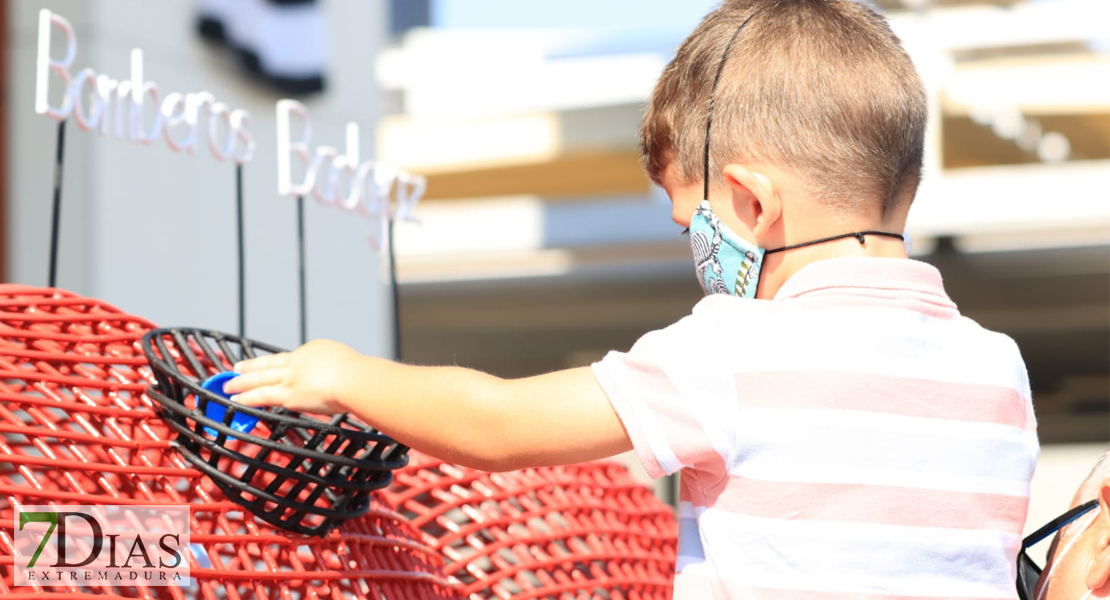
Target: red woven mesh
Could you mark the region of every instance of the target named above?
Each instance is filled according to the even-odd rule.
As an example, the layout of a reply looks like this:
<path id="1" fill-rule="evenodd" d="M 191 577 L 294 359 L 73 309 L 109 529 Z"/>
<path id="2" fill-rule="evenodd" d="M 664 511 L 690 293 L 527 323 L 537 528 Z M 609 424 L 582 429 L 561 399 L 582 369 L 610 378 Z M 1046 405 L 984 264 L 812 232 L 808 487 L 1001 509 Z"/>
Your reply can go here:
<path id="1" fill-rule="evenodd" d="M 5 598 L 43 598 L 85 595 L 152 598 L 257 599 L 341 598 L 404 599 L 457 598 L 457 592 L 443 579 L 442 560 L 434 550 L 416 540 L 419 533 L 376 497 L 370 514 L 347 522 L 324 538 L 291 535 L 254 520 L 227 499 L 198 471 L 190 469 L 168 442 L 169 430 L 142 391 L 153 380 L 137 340 L 154 325 L 100 302 L 57 290 L 0 284 L 0 594 Z M 201 558 L 190 556 L 191 574 L 199 585 L 192 587 L 110 587 L 99 584 L 16 588 L 13 584 L 13 515 L 15 505 L 54 504 L 191 504 L 191 542 L 204 548 Z"/>
<path id="2" fill-rule="evenodd" d="M 412 451 L 410 465 L 395 473 L 393 485 L 385 491 L 386 500 L 424 532 L 425 542 L 442 552 L 447 562 L 446 574 L 459 583 L 468 598 L 557 599 L 667 599 L 671 597 L 678 528 L 671 509 L 653 496 L 650 489 L 634 481 L 625 467 L 616 462 L 601 462 L 555 468 L 541 468 L 494 475 L 445 463 Z"/>

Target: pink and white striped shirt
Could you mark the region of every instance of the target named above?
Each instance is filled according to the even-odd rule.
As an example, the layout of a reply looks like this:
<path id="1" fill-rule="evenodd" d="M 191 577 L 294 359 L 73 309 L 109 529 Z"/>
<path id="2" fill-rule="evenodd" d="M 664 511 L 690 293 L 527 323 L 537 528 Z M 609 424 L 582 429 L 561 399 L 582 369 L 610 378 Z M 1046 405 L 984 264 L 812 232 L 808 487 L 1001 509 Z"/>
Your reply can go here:
<path id="1" fill-rule="evenodd" d="M 1015 342 L 962 316 L 944 291 L 939 271 L 923 262 L 890 258 L 836 258 L 809 264 L 789 279 L 771 302 L 718 295 L 706 297 L 681 322 L 643 336 L 628 353 L 610 352 L 592 368 L 628 432 L 644 466 L 653 477 L 681 471 L 680 530 L 675 598 L 701 600 L 711 598 L 835 599 L 848 598 L 1015 598 L 1015 560 L 1028 504 L 1029 486 L 1039 452 L 1027 373 Z"/>

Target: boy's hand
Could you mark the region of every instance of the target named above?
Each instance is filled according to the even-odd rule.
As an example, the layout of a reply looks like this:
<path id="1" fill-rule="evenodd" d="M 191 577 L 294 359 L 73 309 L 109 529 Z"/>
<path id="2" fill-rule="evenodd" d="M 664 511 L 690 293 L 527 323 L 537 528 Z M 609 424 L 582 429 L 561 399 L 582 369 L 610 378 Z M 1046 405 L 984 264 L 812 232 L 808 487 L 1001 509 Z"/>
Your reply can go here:
<path id="1" fill-rule="evenodd" d="M 616 413 L 589 368 L 582 367 L 509 381 L 462 367 L 419 367 L 361 355 L 340 343 L 322 340 L 311 342 L 294 351 L 241 362 L 234 369 L 242 375 L 227 382 L 224 389 L 236 401 L 248 406 L 281 406 L 293 410 L 318 414 L 349 412 L 399 442 L 445 460 L 484 470 L 507 470 L 533 466 L 568 464 L 601 458 L 629 450 L 633 446 Z"/>
<path id="2" fill-rule="evenodd" d="M 360 355 L 352 349 L 340 343 L 326 340 L 318 340 L 307 343 L 294 351 L 261 357 L 236 364 L 234 370 L 242 375 L 227 382 L 224 387 L 225 392 L 233 395 L 232 400 L 247 406 L 281 406 L 291 410 L 326 415 L 348 411 L 342 404 L 342 384 L 346 378 L 350 378 Z"/>

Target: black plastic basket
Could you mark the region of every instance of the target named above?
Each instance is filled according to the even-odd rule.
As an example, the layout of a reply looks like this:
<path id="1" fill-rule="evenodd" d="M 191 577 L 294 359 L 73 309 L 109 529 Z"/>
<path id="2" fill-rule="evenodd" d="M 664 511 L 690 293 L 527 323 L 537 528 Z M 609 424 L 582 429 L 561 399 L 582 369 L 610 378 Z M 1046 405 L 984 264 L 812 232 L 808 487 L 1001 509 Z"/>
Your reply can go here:
<path id="1" fill-rule="evenodd" d="M 367 513 L 370 493 L 390 484 L 393 471 L 408 464 L 407 447 L 345 414 L 334 415 L 327 422 L 281 408 L 258 409 L 244 406 L 201 388 L 201 382 L 209 376 L 229 369 L 239 360 L 280 352 L 278 348 L 228 334 L 200 329 L 176 328 L 150 330 L 141 341 L 158 383 L 149 387 L 146 394 L 161 407 L 164 419 L 179 435 L 174 443 L 184 458 L 213 481 L 229 498 L 264 521 L 293 532 L 322 536 L 348 519 Z M 257 417 L 258 423 L 247 433 L 233 429 L 232 423 L 238 413 Z M 222 421 L 206 417 L 207 406 L 214 402 L 224 407 Z"/>

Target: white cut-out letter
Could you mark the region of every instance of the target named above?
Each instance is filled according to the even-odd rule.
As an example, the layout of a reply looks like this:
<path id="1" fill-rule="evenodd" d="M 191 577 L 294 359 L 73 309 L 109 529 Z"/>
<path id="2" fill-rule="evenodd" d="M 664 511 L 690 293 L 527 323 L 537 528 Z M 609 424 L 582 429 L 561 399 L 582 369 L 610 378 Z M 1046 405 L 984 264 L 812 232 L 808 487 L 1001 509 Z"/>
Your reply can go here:
<path id="1" fill-rule="evenodd" d="M 174 130 L 179 125 L 187 122 L 185 96 L 177 91 L 167 95 L 163 101 L 160 110 L 165 121 L 163 136 L 169 148 L 177 153 L 187 150 L 185 146 L 175 138 Z"/>
<path id="2" fill-rule="evenodd" d="M 361 202 L 363 191 L 358 175 L 359 170 L 359 129 L 357 123 L 349 122 L 346 127 L 346 154 L 343 163 L 337 166 L 340 172 L 335 175 L 345 174 L 348 185 L 347 194 L 342 194 L 341 188 L 337 187 L 337 204 L 341 209 L 349 211 L 357 211 Z"/>
<path id="3" fill-rule="evenodd" d="M 189 128 L 189 134 L 183 139 L 178 141 L 183 150 L 195 155 L 197 149 L 197 138 L 201 117 L 201 113 L 208 110 L 211 105 L 215 103 L 215 97 L 210 92 L 204 91 L 186 94 L 185 98 L 186 108 L 186 123 Z"/>
<path id="4" fill-rule="evenodd" d="M 229 108 L 225 103 L 215 102 L 210 107 L 208 121 L 208 138 L 210 151 L 217 160 L 224 161 L 233 155 L 236 143 L 236 138 L 232 129 Z M 221 149 L 219 142 L 219 124 L 221 120 L 226 124 L 227 142 Z"/>
<path id="5" fill-rule="evenodd" d="M 129 139 L 144 145 L 151 144 L 161 137 L 164 123 L 164 118 L 161 112 L 161 95 L 157 87 L 153 82 L 145 81 L 143 75 L 143 54 L 140 48 L 133 48 L 131 54 L 131 79 L 130 83 L 131 101 L 131 110 L 129 134 Z M 149 130 L 144 129 L 144 105 L 147 95 L 152 98 L 154 121 Z"/>
<path id="6" fill-rule="evenodd" d="M 73 112 L 77 125 L 82 129 L 87 131 L 97 128 L 99 122 L 103 115 L 106 104 L 98 92 L 97 74 L 90 67 L 79 72 L 72 82 L 70 88 L 70 94 L 73 104 Z M 87 115 L 82 104 L 82 95 L 88 99 L 89 109 Z"/>
<path id="7" fill-rule="evenodd" d="M 303 104 L 294 100 L 284 99 L 278 101 L 276 106 L 277 118 L 278 182 L 278 195 L 302 197 L 310 193 L 315 183 L 315 173 L 320 161 L 319 157 L 313 158 L 309 151 L 309 145 L 312 135 L 311 121 L 306 108 Z M 293 183 L 292 160 L 294 155 L 302 162 L 306 170 L 303 180 L 298 184 Z M 292 139 L 292 119 L 295 114 L 301 122 L 301 139 L 295 143 Z"/>
<path id="8" fill-rule="evenodd" d="M 397 175 L 396 209 L 393 220 L 411 220 L 411 214 L 419 200 L 424 196 L 427 186 L 427 179 L 423 176 L 402 171 Z"/>
<path id="9" fill-rule="evenodd" d="M 248 128 L 250 116 L 248 111 L 241 109 L 236 109 L 231 112 L 229 121 L 236 140 L 242 142 L 243 147 L 241 152 L 234 156 L 235 162 L 241 165 L 251 161 L 254 153 L 256 144 L 253 136 L 250 132 Z"/>
<path id="10" fill-rule="evenodd" d="M 77 40 L 72 25 L 64 18 L 46 9 L 42 9 L 39 14 L 38 43 L 36 65 L 36 85 L 35 112 L 61 121 L 66 118 L 72 109 L 73 97 L 69 92 L 71 78 L 68 70 L 75 59 L 77 51 Z M 62 105 L 56 108 L 49 105 L 49 79 L 50 71 L 54 71 L 61 79 L 66 90 Z M 56 61 L 50 57 L 51 37 L 51 28 L 56 25 L 66 36 L 66 52 L 64 58 Z"/>

